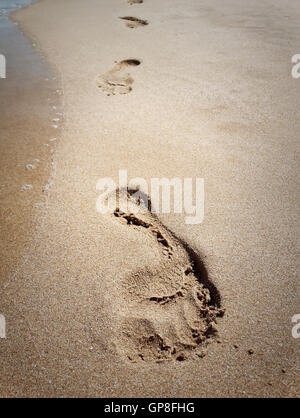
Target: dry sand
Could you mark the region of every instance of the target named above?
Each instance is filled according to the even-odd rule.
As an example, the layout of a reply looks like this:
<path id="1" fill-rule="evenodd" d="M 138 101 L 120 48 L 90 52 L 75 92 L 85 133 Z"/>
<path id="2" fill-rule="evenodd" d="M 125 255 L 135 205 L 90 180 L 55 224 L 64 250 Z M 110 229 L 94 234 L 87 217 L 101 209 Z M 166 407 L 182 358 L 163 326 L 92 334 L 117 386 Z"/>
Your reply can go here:
<path id="1" fill-rule="evenodd" d="M 298 260 L 299 189 L 296 181 L 299 163 L 299 81 L 291 78 L 291 56 L 298 52 L 300 13 L 298 1 L 210 1 L 154 0 L 130 5 L 124 0 L 103 1 L 99 0 L 44 0 L 16 13 L 14 17 L 61 77 L 64 107 L 64 126 L 55 157 L 56 173 L 46 207 L 25 250 L 21 253 L 18 272 L 12 271 L 1 292 L 0 309 L 7 319 L 7 339 L 0 342 L 0 386 L 2 396 L 246 396 L 299 396 L 299 341 L 291 336 L 291 317 L 299 311 Z M 205 179 L 205 221 L 199 225 L 185 225 L 184 215 L 163 215 L 159 220 L 148 213 L 133 219 L 127 216 L 101 215 L 96 210 L 97 180 L 103 177 L 117 178 L 119 169 L 127 169 L 129 177 L 142 177 L 149 181 L 153 177 L 201 177 Z M 149 24 L 128 28 L 120 17 L 130 16 L 147 20 Z M 208 318 L 223 315 L 220 306 L 226 310 L 225 316 L 218 318 L 217 335 Z M 129 65 L 127 59 L 140 61 L 140 65 Z"/>

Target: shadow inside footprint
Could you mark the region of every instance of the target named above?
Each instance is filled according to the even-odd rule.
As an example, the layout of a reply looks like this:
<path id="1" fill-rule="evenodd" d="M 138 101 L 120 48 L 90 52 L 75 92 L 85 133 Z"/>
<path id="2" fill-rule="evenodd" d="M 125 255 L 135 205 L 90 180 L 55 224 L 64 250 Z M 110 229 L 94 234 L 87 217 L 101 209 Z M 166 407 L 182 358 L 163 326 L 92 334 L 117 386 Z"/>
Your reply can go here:
<path id="1" fill-rule="evenodd" d="M 128 0 L 128 2 L 130 5 L 137 4 L 142 4 L 143 2 L 143 0 Z"/>
<path id="2" fill-rule="evenodd" d="M 127 59 L 122 61 L 118 64 L 122 67 L 131 66 L 137 66 L 141 64 L 141 61 L 136 59 Z"/>
<path id="3" fill-rule="evenodd" d="M 98 77 L 97 86 L 109 95 L 122 94 L 126 94 L 132 91 L 133 78 L 125 71 L 129 67 L 135 67 L 140 65 L 141 61 L 137 59 L 127 59 L 119 62 L 109 71 L 102 75 Z"/>
<path id="4" fill-rule="evenodd" d="M 119 315 L 117 322 L 118 347 L 122 347 L 122 353 L 126 353 L 127 358 L 132 361 L 155 361 L 172 360 L 183 361 L 192 355 L 203 357 L 208 344 L 216 339 L 218 332 L 216 326 L 218 317 L 222 317 L 225 311 L 221 306 L 221 297 L 216 287 L 209 279 L 204 265 L 199 255 L 183 240 L 179 238 L 163 224 L 152 211 L 151 203 L 147 196 L 139 191 L 137 196 L 136 191 L 119 191 L 118 192 L 118 206 L 112 216 L 127 228 L 131 228 L 132 234 L 145 234 L 145 242 L 152 240 L 151 247 L 156 245 L 159 256 L 158 266 L 147 265 L 134 272 L 124 279 L 122 287 Z"/>
<path id="5" fill-rule="evenodd" d="M 130 28 L 135 28 L 148 25 L 148 21 L 146 20 L 141 19 L 129 16 L 124 16 L 126 17 L 120 17 L 120 19 L 126 21 L 126 26 Z"/>

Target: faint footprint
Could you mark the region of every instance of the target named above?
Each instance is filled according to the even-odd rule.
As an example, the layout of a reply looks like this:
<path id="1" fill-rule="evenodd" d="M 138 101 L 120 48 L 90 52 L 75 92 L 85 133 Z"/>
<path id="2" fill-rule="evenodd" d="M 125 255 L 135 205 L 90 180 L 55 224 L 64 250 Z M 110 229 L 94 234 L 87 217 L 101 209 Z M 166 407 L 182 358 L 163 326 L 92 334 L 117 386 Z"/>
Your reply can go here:
<path id="1" fill-rule="evenodd" d="M 122 94 L 126 94 L 133 90 L 132 89 L 133 79 L 127 71 L 128 67 L 134 67 L 139 65 L 142 63 L 136 59 L 128 59 L 120 62 L 115 65 L 112 69 L 104 74 L 98 78 L 97 83 L 98 87 L 100 88 L 109 95 Z"/>
<path id="2" fill-rule="evenodd" d="M 143 0 L 128 0 L 128 2 L 130 5 L 135 4 L 139 4 L 143 3 Z"/>
<path id="3" fill-rule="evenodd" d="M 124 224 L 124 228 L 130 228 L 133 233 L 138 235 L 143 234 L 146 241 L 152 240 L 153 248 L 157 248 L 159 256 L 159 263 L 153 266 L 147 265 L 125 278 L 122 282 L 122 290 L 119 294 L 118 313 L 116 319 L 117 349 L 131 361 L 157 361 L 172 360 L 183 361 L 191 355 L 204 356 L 207 345 L 217 337 L 217 317 L 223 317 L 224 311 L 220 306 L 220 295 L 213 283 L 208 280 L 206 271 L 200 258 L 195 251 L 163 225 L 155 215 L 151 213 L 151 202 L 146 209 L 143 203 L 147 201 L 147 196 L 137 201 L 132 192 L 127 192 L 123 198 L 127 200 L 128 210 L 124 212 L 118 208 L 123 207 L 119 198 L 119 206 L 113 215 L 114 219 Z M 144 213 L 136 213 L 137 206 L 144 209 Z"/>
<path id="4" fill-rule="evenodd" d="M 146 20 L 141 19 L 129 16 L 124 16 L 126 17 L 121 17 L 119 18 L 126 21 L 126 26 L 130 28 L 135 28 L 148 25 L 148 21 Z"/>

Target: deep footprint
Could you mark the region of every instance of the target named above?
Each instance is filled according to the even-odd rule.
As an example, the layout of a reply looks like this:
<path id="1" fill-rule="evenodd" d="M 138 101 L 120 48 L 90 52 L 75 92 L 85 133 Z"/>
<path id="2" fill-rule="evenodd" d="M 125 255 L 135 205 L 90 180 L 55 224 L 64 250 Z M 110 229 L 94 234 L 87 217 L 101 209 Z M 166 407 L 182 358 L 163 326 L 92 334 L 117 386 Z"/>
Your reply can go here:
<path id="1" fill-rule="evenodd" d="M 117 348 L 121 347 L 120 355 L 126 353 L 127 359 L 131 361 L 154 361 L 159 362 L 167 360 L 183 361 L 192 356 L 203 357 L 209 344 L 217 338 L 218 332 L 216 326 L 218 318 L 224 315 L 218 290 L 208 279 L 204 266 L 196 252 L 161 223 L 157 217 L 148 210 L 143 213 L 133 213 L 138 206 L 143 207 L 141 201 L 137 202 L 131 192 L 127 194 L 128 211 L 124 212 L 121 202 L 113 215 L 114 219 L 124 224 L 124 228 L 130 228 L 134 233 L 147 235 L 157 247 L 159 254 L 159 266 L 146 266 L 130 275 L 124 280 L 121 305 L 125 307 L 120 309 L 116 324 L 118 339 Z"/>
<path id="2" fill-rule="evenodd" d="M 126 94 L 132 91 L 132 85 L 134 81 L 133 79 L 127 71 L 129 67 L 135 67 L 140 65 L 141 61 L 137 59 L 128 59 L 119 62 L 109 71 L 99 77 L 97 81 L 97 86 L 103 90 L 108 95 L 122 94 Z"/>
<path id="3" fill-rule="evenodd" d="M 126 17 L 121 17 L 119 18 L 125 21 L 126 21 L 126 26 L 132 29 L 134 28 L 138 28 L 139 27 L 148 25 L 148 21 L 146 20 L 141 19 L 129 16 L 124 16 Z"/>

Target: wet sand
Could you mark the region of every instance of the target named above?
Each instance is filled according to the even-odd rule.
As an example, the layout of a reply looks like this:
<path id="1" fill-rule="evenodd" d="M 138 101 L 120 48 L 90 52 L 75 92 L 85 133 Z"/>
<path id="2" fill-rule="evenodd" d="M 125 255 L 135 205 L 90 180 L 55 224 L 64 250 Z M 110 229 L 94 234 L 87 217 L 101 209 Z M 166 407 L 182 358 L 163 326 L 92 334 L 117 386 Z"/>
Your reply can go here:
<path id="1" fill-rule="evenodd" d="M 7 78 L 0 80 L 0 116 L 1 138 L 0 146 L 1 206 L 1 247 L 0 283 L 2 284 L 17 270 L 21 255 L 25 250 L 27 241 L 33 234 L 42 208 L 46 206 L 47 193 L 46 186 L 53 170 L 53 155 L 55 148 L 55 143 L 48 140 L 56 135 L 59 140 L 60 129 L 52 129 L 53 120 L 61 109 L 60 100 L 56 91 L 59 84 L 54 73 L 36 52 L 30 42 L 20 31 L 17 25 L 7 18 L 9 9 L 3 9 L 0 19 L 1 36 L 0 41 L 0 51 L 6 57 L 7 67 Z M 0 3 L 1 9 L 6 3 Z"/>
<path id="2" fill-rule="evenodd" d="M 299 396 L 299 341 L 291 337 L 291 318 L 299 308 L 297 224 L 299 208 L 296 183 L 299 154 L 299 82 L 291 77 L 291 57 L 298 49 L 300 12 L 296 0 L 280 6 L 275 1 L 245 2 L 215 0 L 207 5 L 176 0 L 154 1 L 130 5 L 125 1 L 52 1 L 44 0 L 14 14 L 14 18 L 60 75 L 63 92 L 64 126 L 55 155 L 56 173 L 45 212 L 21 256 L 19 272 L 12 272 L 1 293 L 1 310 L 7 318 L 8 338 L 0 342 L 1 392 L 3 396 L 239 396 Z M 153 177 L 203 177 L 205 181 L 205 221 L 199 225 L 185 225 L 184 215 L 163 215 L 158 222 L 149 214 L 132 225 L 116 216 L 102 215 L 96 211 L 97 180 L 103 177 L 117 178 L 119 169 L 127 169 L 129 177 L 142 177 L 149 181 Z M 186 248 L 195 250 L 204 266 L 210 283 L 218 290 L 225 316 L 217 319 L 218 338 L 204 338 L 205 352 L 195 356 L 193 349 L 181 362 L 172 352 L 160 361 L 162 343 L 178 349 L 178 341 L 191 344 L 190 322 L 195 320 L 195 312 L 207 307 L 196 303 L 186 288 L 180 298 L 163 305 L 143 305 L 143 298 L 165 296 L 167 289 L 158 296 L 163 271 L 172 288 L 178 286 L 179 270 L 191 261 Z M 171 261 L 165 261 L 157 229 L 172 247 Z M 130 28 L 122 18 L 130 16 L 149 21 L 148 25 Z M 128 58 L 141 61 L 139 66 L 121 65 Z M 199 294 L 203 305 L 206 291 L 201 288 Z M 198 274 L 192 269 L 190 285 Z M 142 221 L 151 225 L 149 230 L 142 227 Z"/>

